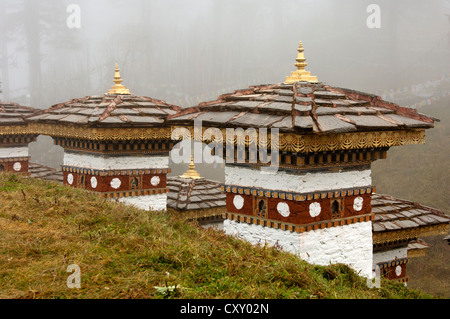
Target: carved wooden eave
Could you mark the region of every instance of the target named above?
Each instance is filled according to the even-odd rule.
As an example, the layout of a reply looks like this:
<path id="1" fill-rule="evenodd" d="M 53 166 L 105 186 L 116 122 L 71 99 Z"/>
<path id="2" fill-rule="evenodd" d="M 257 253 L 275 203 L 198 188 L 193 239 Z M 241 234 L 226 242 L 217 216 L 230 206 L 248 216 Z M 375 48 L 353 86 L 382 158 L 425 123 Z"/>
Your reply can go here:
<path id="1" fill-rule="evenodd" d="M 223 220 L 222 216 L 226 209 L 225 205 L 220 207 L 202 209 L 182 211 L 177 210 L 173 208 L 168 209 L 179 214 L 181 213 L 181 217 L 188 220 L 195 220 L 201 223 L 204 222 L 222 222 Z"/>
<path id="2" fill-rule="evenodd" d="M 343 150 L 369 148 L 377 148 L 397 146 L 412 144 L 423 144 L 425 141 L 425 129 L 408 130 L 343 133 L 323 135 L 304 135 L 292 133 L 278 133 L 278 145 L 272 145 L 272 136 L 269 131 L 266 138 L 262 139 L 257 131 L 247 137 L 240 131 L 235 131 L 235 135 L 230 136 L 224 127 L 220 129 L 221 135 L 214 135 L 210 137 L 204 133 L 209 127 L 202 127 L 203 132 L 196 132 L 195 127 L 172 126 L 171 131 L 178 134 L 189 131 L 189 134 L 181 135 L 179 139 L 192 139 L 201 141 L 207 143 L 215 142 L 224 144 L 245 146 L 254 145 L 270 150 L 272 147 L 280 151 L 295 152 L 305 152 L 303 153 Z"/>
<path id="3" fill-rule="evenodd" d="M 28 123 L 27 118 L 38 112 L 38 110 L 30 107 L 20 105 L 16 103 L 6 102 L 0 102 L 0 145 L 21 146 L 27 146 L 29 143 L 34 141 L 38 134 L 33 132 Z"/>
<path id="4" fill-rule="evenodd" d="M 161 139 L 170 140 L 171 136 L 171 129 L 165 126 L 151 127 L 95 127 L 71 124 L 51 123 L 29 122 L 29 125 L 13 126 L 0 126 L 0 135 L 25 135 L 29 134 L 38 135 L 48 135 L 54 137 L 58 137 L 78 139 L 97 141 L 115 140 L 119 141 L 136 140 L 145 140 L 149 139 L 153 140 L 157 140 Z"/>
<path id="5" fill-rule="evenodd" d="M 27 148 L 29 143 L 34 142 L 39 134 L 30 132 L 28 123 L 26 119 L 37 112 L 37 110 L 33 108 L 20 105 L 16 103 L 0 102 L 0 149 L 3 149 L 2 156 L 0 159 L 0 171 L 7 171 L 22 175 L 29 176 L 29 164 L 30 156 L 21 150 L 19 148 Z"/>

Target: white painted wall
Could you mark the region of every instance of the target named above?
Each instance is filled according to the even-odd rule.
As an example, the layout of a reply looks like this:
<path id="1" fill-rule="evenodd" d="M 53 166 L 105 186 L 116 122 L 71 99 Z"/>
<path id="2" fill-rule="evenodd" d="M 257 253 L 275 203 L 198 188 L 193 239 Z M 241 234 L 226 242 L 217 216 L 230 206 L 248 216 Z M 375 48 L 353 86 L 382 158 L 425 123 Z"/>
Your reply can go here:
<path id="1" fill-rule="evenodd" d="M 153 195 L 146 195 L 140 196 L 124 197 L 118 198 L 118 201 L 144 210 L 158 211 L 159 210 L 167 210 L 167 194 L 155 194 Z"/>
<path id="2" fill-rule="evenodd" d="M 405 246 L 406 247 L 401 247 L 385 251 L 375 252 L 374 251 L 373 258 L 373 263 L 374 265 L 380 263 L 394 261 L 392 260 L 403 258 L 407 258 L 407 247 Z"/>
<path id="3" fill-rule="evenodd" d="M 373 254 L 372 231 L 372 221 L 364 222 L 309 231 L 300 235 L 300 257 L 305 260 L 313 264 L 325 265 L 338 263 L 342 263 L 347 265 L 358 272 L 361 276 L 368 277 L 372 277 Z"/>
<path id="4" fill-rule="evenodd" d="M 93 169 L 105 170 L 122 169 L 163 169 L 168 168 L 169 162 L 168 156 L 101 156 L 86 154 L 69 153 L 65 152 L 63 161 L 64 165 L 69 166 Z"/>
<path id="5" fill-rule="evenodd" d="M 372 278 L 372 226 L 371 222 L 364 222 L 310 231 L 302 233 L 298 233 L 251 224 L 243 223 L 239 223 L 235 221 L 225 220 L 223 226 L 224 231 L 230 235 L 236 236 L 253 244 L 263 244 L 266 242 L 271 245 L 279 244 L 283 250 L 297 255 L 304 260 L 312 264 L 325 265 L 340 263 L 346 264 L 356 271 L 362 276 Z"/>
<path id="6" fill-rule="evenodd" d="M 274 190 L 295 192 L 302 193 L 346 188 L 363 187 L 371 186 L 372 182 L 370 169 L 364 170 L 358 170 L 331 172 L 297 173 L 290 173 L 283 171 L 279 171 L 274 174 L 263 173 L 257 168 L 252 168 L 232 166 L 225 166 L 225 185 L 234 185 L 246 187 L 254 187 Z"/>
<path id="7" fill-rule="evenodd" d="M 28 147 L 9 147 L 5 148 L 0 148 L 0 158 L 22 157 L 28 157 Z"/>

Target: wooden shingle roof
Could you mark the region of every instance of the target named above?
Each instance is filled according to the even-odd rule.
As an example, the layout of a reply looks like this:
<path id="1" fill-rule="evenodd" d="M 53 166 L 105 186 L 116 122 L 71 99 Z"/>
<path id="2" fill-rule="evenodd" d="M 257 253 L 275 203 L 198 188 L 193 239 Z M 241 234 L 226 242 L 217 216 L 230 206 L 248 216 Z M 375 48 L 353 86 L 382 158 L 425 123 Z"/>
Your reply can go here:
<path id="1" fill-rule="evenodd" d="M 36 115 L 29 118 L 30 121 L 37 121 L 47 123 L 69 124 L 89 126 L 90 127 L 139 127 L 162 126 L 167 116 L 175 114 L 180 108 L 162 101 L 147 97 L 138 96 L 131 94 L 106 94 L 97 96 L 88 96 L 83 98 L 73 99 L 64 103 L 60 103 L 40 112 Z"/>
<path id="2" fill-rule="evenodd" d="M 6 102 L 0 102 L 0 125 L 26 125 L 25 117 L 26 118 L 38 111 L 31 107 L 23 106 L 16 103 Z"/>
<path id="3" fill-rule="evenodd" d="M 224 207 L 226 206 L 226 196 L 225 192 L 221 190 L 221 185 L 220 183 L 203 178 L 184 178 L 180 176 L 173 176 L 167 178 L 167 186 L 169 189 L 167 203 L 168 208 L 171 208 L 180 211 L 184 211 L 199 210 Z"/>
<path id="4" fill-rule="evenodd" d="M 192 125 L 195 118 L 202 121 L 206 125 L 217 127 L 230 127 L 277 128 L 282 132 L 297 132 L 301 134 L 319 134 L 340 133 L 360 131 L 399 130 L 433 127 L 434 119 L 418 113 L 413 109 L 402 107 L 394 103 L 385 101 L 376 95 L 330 86 L 320 82 L 315 83 L 301 82 L 251 86 L 247 89 L 235 91 L 231 93 L 222 95 L 215 101 L 201 103 L 196 106 L 188 108 L 174 115 L 169 116 L 169 123 L 175 125 Z"/>
<path id="5" fill-rule="evenodd" d="M 407 247 L 408 257 L 414 257 L 425 256 L 426 252 L 426 250 L 430 248 L 432 246 L 426 242 L 422 239 L 418 238 L 417 240 L 413 240 L 408 243 Z"/>
<path id="6" fill-rule="evenodd" d="M 447 233 L 450 225 L 450 217 L 442 212 L 436 209 L 424 206 L 414 202 L 395 198 L 387 195 L 373 194 L 371 203 L 372 207 L 372 212 L 375 216 L 372 224 L 374 239 L 380 238 L 389 233 L 403 234 L 411 239 L 421 236 L 426 236 Z M 397 238 L 401 240 L 403 235 L 397 235 Z"/>

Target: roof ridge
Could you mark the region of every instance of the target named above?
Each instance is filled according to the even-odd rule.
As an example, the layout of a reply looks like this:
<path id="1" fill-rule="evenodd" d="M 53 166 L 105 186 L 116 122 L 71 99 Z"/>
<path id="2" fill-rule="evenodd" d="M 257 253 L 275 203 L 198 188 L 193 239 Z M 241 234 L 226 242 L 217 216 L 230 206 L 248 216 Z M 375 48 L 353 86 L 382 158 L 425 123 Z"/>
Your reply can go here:
<path id="1" fill-rule="evenodd" d="M 100 122 L 110 116 L 111 112 L 115 110 L 119 104 L 120 104 L 123 102 L 121 96 L 119 95 L 117 95 L 110 103 L 105 109 L 105 110 L 102 114 L 98 120 Z"/>

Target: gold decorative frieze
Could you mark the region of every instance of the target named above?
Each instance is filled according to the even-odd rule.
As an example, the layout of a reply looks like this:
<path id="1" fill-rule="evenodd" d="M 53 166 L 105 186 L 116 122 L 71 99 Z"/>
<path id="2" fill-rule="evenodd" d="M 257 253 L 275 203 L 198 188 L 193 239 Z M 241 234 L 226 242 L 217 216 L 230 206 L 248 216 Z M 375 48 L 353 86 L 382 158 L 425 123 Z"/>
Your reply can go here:
<path id="1" fill-rule="evenodd" d="M 373 232 L 373 244 L 384 245 L 405 240 L 414 240 L 420 237 L 432 236 L 436 235 L 440 235 L 448 233 L 449 229 L 449 223 L 445 224 L 441 224 L 410 228 L 400 230 Z"/>
<path id="2" fill-rule="evenodd" d="M 413 258 L 422 257 L 426 256 L 426 249 L 415 249 L 413 250 L 408 250 L 407 253 L 407 257 L 409 258 Z"/>
<path id="3" fill-rule="evenodd" d="M 305 153 L 357 149 L 390 147 L 411 144 L 423 144 L 425 141 L 425 129 L 412 130 L 360 132 L 321 135 L 302 135 L 291 133 L 279 133 L 277 138 L 272 138 L 271 134 L 267 131 L 267 136 L 259 136 L 259 132 L 255 130 L 250 134 L 246 134 L 245 131 L 236 130 L 231 134 L 227 134 L 226 128 L 222 128 L 214 134 L 204 134 L 208 127 L 203 127 L 201 132 L 196 128 L 192 127 L 185 127 L 173 126 L 172 131 L 178 130 L 180 140 L 185 139 L 191 139 L 208 143 L 226 143 L 227 145 L 244 146 L 248 147 L 253 146 L 269 150 L 274 149 L 281 151 L 292 152 L 297 153 L 301 152 Z"/>
<path id="4" fill-rule="evenodd" d="M 9 125 L 5 126 L 0 126 L 0 136 L 13 135 L 26 135 L 35 134 L 37 133 L 32 133 L 32 129 L 27 125 Z"/>
<path id="5" fill-rule="evenodd" d="M 216 207 L 212 208 L 202 209 L 183 211 L 179 211 L 173 208 L 170 208 L 170 210 L 175 212 L 176 213 L 180 216 L 189 220 L 208 219 L 222 219 L 223 214 L 226 210 L 227 209 L 223 206 L 224 207 Z M 218 218 L 213 218 L 216 217 Z"/>
<path id="6" fill-rule="evenodd" d="M 171 140 L 171 127 L 131 128 L 96 128 L 78 125 L 67 125 L 43 123 L 37 123 L 33 122 L 26 126 L 0 127 L 0 135 L 25 135 L 29 134 L 48 135 L 54 137 L 71 138 L 97 141 L 106 140 L 116 140 L 120 141 L 131 140 Z"/>
<path id="7" fill-rule="evenodd" d="M 225 127 L 220 130 L 222 136 L 213 135 L 214 139 L 202 133 L 208 128 L 204 127 L 202 132 L 194 132 L 194 127 L 176 127 L 126 128 L 96 128 L 83 126 L 40 123 L 33 122 L 26 126 L 0 126 L 0 135 L 48 135 L 54 137 L 70 138 L 99 141 L 106 140 L 120 141 L 131 140 L 170 140 L 174 130 L 181 129 L 190 133 L 180 137 L 180 139 L 194 139 L 209 143 L 214 142 L 243 146 L 256 145 L 260 148 L 270 149 L 274 148 L 280 151 L 309 153 L 316 152 L 355 149 L 389 147 L 410 144 L 420 144 L 425 142 L 425 129 L 402 131 L 387 131 L 359 132 L 323 135 L 300 135 L 292 133 L 279 133 L 278 139 L 273 138 L 269 132 L 266 138 L 259 138 L 259 132 L 245 136 L 243 131 L 236 131 L 232 134 L 227 135 Z"/>

